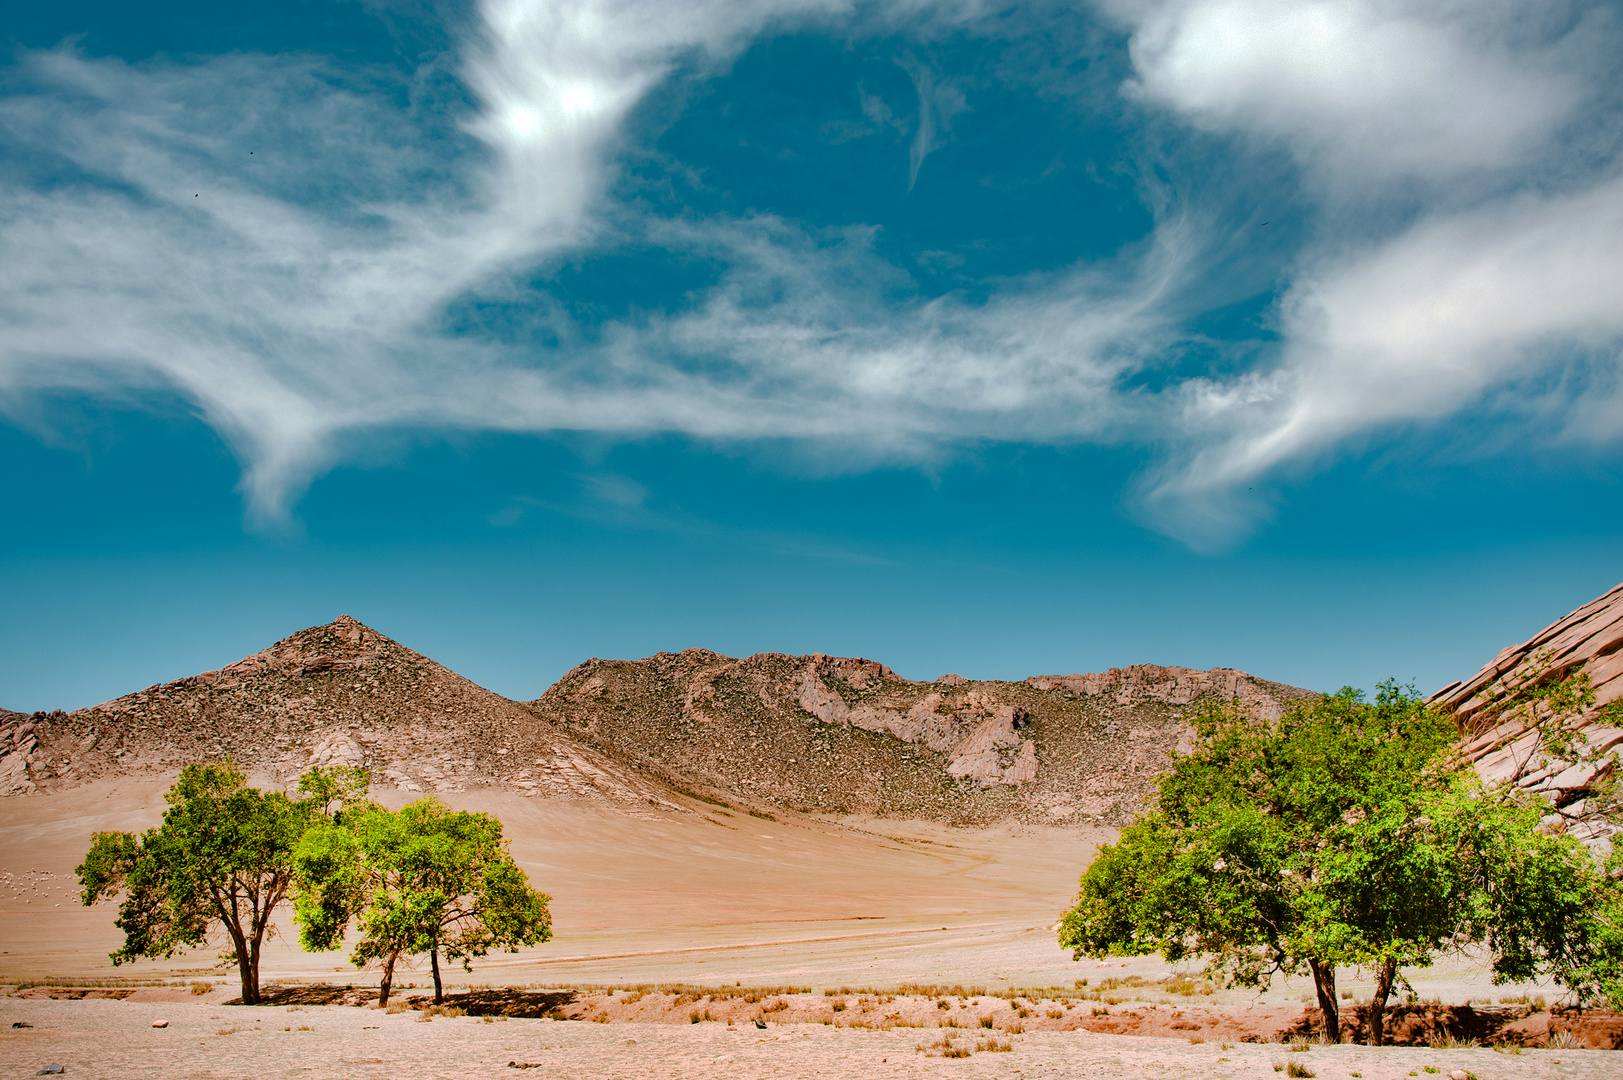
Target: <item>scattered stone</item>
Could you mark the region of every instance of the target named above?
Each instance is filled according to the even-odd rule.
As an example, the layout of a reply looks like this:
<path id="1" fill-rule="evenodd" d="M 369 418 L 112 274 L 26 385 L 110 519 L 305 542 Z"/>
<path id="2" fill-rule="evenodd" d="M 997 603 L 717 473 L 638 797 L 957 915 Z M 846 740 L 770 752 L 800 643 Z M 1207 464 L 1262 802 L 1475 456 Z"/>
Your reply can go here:
<path id="1" fill-rule="evenodd" d="M 170 1025 L 168 1020 L 159 1020 L 152 1022 L 151 1027 L 160 1029 L 166 1028 Z"/>
<path id="2" fill-rule="evenodd" d="M 65 1073 L 65 1065 L 59 1064 L 53 1065 L 46 1065 L 37 1070 L 35 1076 L 57 1075 Z"/>

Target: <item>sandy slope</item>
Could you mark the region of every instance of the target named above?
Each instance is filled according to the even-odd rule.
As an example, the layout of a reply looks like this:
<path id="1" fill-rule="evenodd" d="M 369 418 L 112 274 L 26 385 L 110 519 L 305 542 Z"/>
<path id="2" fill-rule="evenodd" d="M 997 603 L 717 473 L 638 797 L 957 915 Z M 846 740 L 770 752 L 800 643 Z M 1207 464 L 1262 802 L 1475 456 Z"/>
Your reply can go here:
<path id="1" fill-rule="evenodd" d="M 605 803 L 535 798 L 489 790 L 447 797 L 453 804 L 494 812 L 505 822 L 515 855 L 535 883 L 553 896 L 555 940 L 519 954 L 493 956 L 470 975 L 453 971 L 453 984 L 570 986 L 662 983 L 884 987 L 910 982 L 995 987 L 1070 987 L 1077 979 L 1166 974 L 1157 959 L 1076 963 L 1057 946 L 1051 927 L 1073 895 L 1078 874 L 1101 837 L 1070 830 L 1014 826 L 976 830 L 917 823 L 824 820 L 785 814 L 773 822 L 696 803 L 700 813 L 624 813 Z M 159 820 L 167 777 L 99 781 L 56 794 L 0 800 L 0 983 L 117 976 L 192 977 L 215 969 L 211 950 L 112 970 L 105 957 L 118 943 L 114 906 L 80 907 L 72 875 L 95 829 L 141 829 Z M 284 939 L 270 944 L 263 978 L 372 982 L 376 973 L 357 972 L 340 953 L 305 954 Z M 1515 993 L 1514 988 L 1491 988 L 1474 965 L 1453 962 L 1414 976 L 1421 993 L 1451 1000 Z M 1267 996 L 1229 990 L 1204 1000 L 1210 1003 L 1281 1005 L 1298 1002 L 1306 986 L 1279 982 Z M 402 982 L 426 982 L 418 968 L 396 976 Z M 397 803 L 413 796 L 386 788 L 380 797 Z M 1352 972 L 1343 985 L 1367 992 Z"/>
<path id="2" fill-rule="evenodd" d="M 1049 929 L 1093 848 L 1084 833 L 1058 830 L 965 830 L 927 825 L 895 830 L 903 839 L 880 835 L 872 822 L 835 823 L 788 815 L 774 822 L 698 804 L 701 814 L 649 813 L 631 817 L 604 804 L 485 792 L 447 797 L 455 805 L 495 812 L 504 822 L 516 856 L 538 886 L 552 894 L 556 939 L 548 945 L 481 966 L 475 978 L 525 982 L 735 981 L 808 984 L 913 981 L 1067 983 L 1076 976 Z M 79 907 L 72 874 L 96 829 L 141 829 L 160 819 L 165 777 L 124 778 L 53 794 L 0 801 L 0 883 L 0 948 L 0 980 L 113 974 L 104 957 L 118 942 L 112 906 Z M 271 947 L 265 977 L 327 977 L 352 970 L 339 954 L 306 955 L 282 943 Z M 187 972 L 209 967 L 213 957 L 199 953 L 178 962 L 134 965 L 117 974 Z M 415 797 L 385 788 L 380 797 L 392 803 Z"/>

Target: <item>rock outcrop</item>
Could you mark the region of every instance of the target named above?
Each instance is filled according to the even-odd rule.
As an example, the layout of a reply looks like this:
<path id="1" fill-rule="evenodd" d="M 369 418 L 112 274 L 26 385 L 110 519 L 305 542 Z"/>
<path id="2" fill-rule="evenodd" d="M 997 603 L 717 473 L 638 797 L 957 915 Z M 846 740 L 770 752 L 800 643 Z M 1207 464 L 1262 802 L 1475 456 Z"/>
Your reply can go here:
<path id="1" fill-rule="evenodd" d="M 1030 677 L 1026 681 L 1039 689 L 1061 691 L 1074 696 L 1102 696 L 1126 706 L 1150 703 L 1184 706 L 1206 698 L 1238 702 L 1261 718 L 1271 720 L 1279 718 L 1294 695 L 1280 693 L 1277 684 L 1267 684 L 1238 670 L 1221 668 L 1206 670 L 1141 664 L 1111 669 L 1106 673 Z"/>
<path id="2" fill-rule="evenodd" d="M 1623 584 L 1546 627 L 1524 643 L 1505 648 L 1472 678 L 1451 684 L 1433 694 L 1429 701 L 1454 713 L 1464 737 L 1461 753 L 1489 782 L 1509 782 L 1550 797 L 1561 817 L 1573 823 L 1584 822 L 1590 793 L 1617 768 L 1609 752 L 1623 746 L 1623 733 L 1606 708 L 1623 697 Z M 1514 706 L 1526 691 L 1576 673 L 1585 674 L 1594 693 L 1594 701 L 1575 718 L 1572 727 L 1585 738 L 1581 750 L 1591 761 L 1576 761 L 1547 753 L 1548 709 Z"/>
<path id="3" fill-rule="evenodd" d="M 36 723 L 30 716 L 0 709 L 0 796 L 30 794 L 37 789 L 31 770 L 40 763 L 40 750 Z"/>

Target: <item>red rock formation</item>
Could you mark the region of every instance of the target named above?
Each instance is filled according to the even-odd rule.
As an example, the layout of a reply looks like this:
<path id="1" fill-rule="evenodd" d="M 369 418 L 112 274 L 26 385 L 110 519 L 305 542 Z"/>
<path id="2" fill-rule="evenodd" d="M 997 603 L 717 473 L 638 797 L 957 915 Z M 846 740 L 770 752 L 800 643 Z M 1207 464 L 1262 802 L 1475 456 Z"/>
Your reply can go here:
<path id="1" fill-rule="evenodd" d="M 1429 701 L 1454 713 L 1466 739 L 1461 753 L 1489 781 L 1507 781 L 1548 796 L 1568 821 L 1582 821 L 1589 791 L 1616 768 L 1614 760 L 1573 761 L 1548 759 L 1540 726 L 1547 720 L 1546 712 L 1505 708 L 1519 691 L 1578 672 L 1586 674 L 1595 693 L 1594 703 L 1578 718 L 1574 727 L 1589 740 L 1583 750 L 1590 756 L 1603 755 L 1623 744 L 1623 730 L 1605 723 L 1600 710 L 1623 697 L 1623 588 L 1623 584 L 1569 614 L 1520 645 L 1507 647 L 1470 679 L 1451 684 L 1433 694 Z"/>

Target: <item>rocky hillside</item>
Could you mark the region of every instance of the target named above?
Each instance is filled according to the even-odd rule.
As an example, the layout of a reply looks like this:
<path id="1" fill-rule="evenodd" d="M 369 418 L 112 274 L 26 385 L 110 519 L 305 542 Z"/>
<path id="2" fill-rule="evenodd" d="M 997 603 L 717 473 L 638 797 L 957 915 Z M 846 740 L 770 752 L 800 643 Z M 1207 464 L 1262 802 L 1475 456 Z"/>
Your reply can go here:
<path id="1" fill-rule="evenodd" d="M 1141 665 L 1094 675 L 1038 676 L 1019 682 L 976 682 L 949 675 L 928 684 L 903 679 L 884 665 L 864 659 L 762 654 L 739 660 L 697 649 L 634 661 L 593 660 L 576 667 L 535 702 L 513 703 L 349 618 L 328 625 L 304 630 L 234 664 L 71 713 L 0 716 L 0 794 L 28 795 L 135 770 L 173 771 L 189 761 L 226 758 L 283 783 L 313 764 L 352 764 L 370 769 L 375 782 L 411 791 L 451 791 L 490 785 L 543 797 L 608 799 L 632 812 L 693 807 L 696 799 L 811 812 L 854 813 L 971 822 L 1124 823 L 1138 807 L 1187 731 L 1186 711 L 1204 698 L 1238 699 L 1272 716 L 1305 692 L 1221 668 L 1209 672 Z"/>
<path id="2" fill-rule="evenodd" d="M 1591 794 L 1617 770 L 1611 752 L 1623 746 L 1623 730 L 1607 718 L 1608 707 L 1623 697 L 1623 588 L 1622 584 L 1562 618 L 1521 644 L 1505 648 L 1472 678 L 1451 684 L 1434 694 L 1430 701 L 1455 713 L 1465 737 L 1462 753 L 1489 781 L 1508 781 L 1551 798 L 1561 816 L 1574 825 L 1588 824 Z M 1594 760 L 1582 763 L 1548 756 L 1543 728 L 1548 717 L 1546 710 L 1519 708 L 1515 703 L 1528 689 L 1580 672 L 1588 677 L 1595 701 L 1578 717 L 1575 727 L 1587 740 L 1582 750 Z"/>
<path id="3" fill-rule="evenodd" d="M 227 757 L 244 767 L 285 782 L 313 764 L 366 766 L 378 781 L 414 791 L 450 791 L 487 784 L 577 798 L 606 798 L 633 806 L 666 802 L 663 788 L 626 772 L 610 760 L 554 732 L 523 707 L 493 693 L 344 615 L 333 623 L 304 630 L 227 667 L 153 687 L 86 709 L 0 721 L 0 794 L 29 794 L 129 770 L 176 770 L 187 762 Z"/>
<path id="4" fill-rule="evenodd" d="M 592 660 L 572 670 L 529 707 L 578 739 L 646 773 L 717 795 L 807 811 L 865 814 L 976 823 L 1011 818 L 1036 822 L 1124 823 L 1135 812 L 1187 732 L 1188 708 L 1206 697 L 1239 698 L 1270 716 L 1307 692 L 1220 668 L 1209 672 L 1141 665 L 1097 675 L 1038 676 L 1019 682 L 977 682 L 949 675 L 928 684 L 904 679 L 882 664 L 865 659 L 761 654 L 738 660 L 701 649 L 631 661 Z"/>

